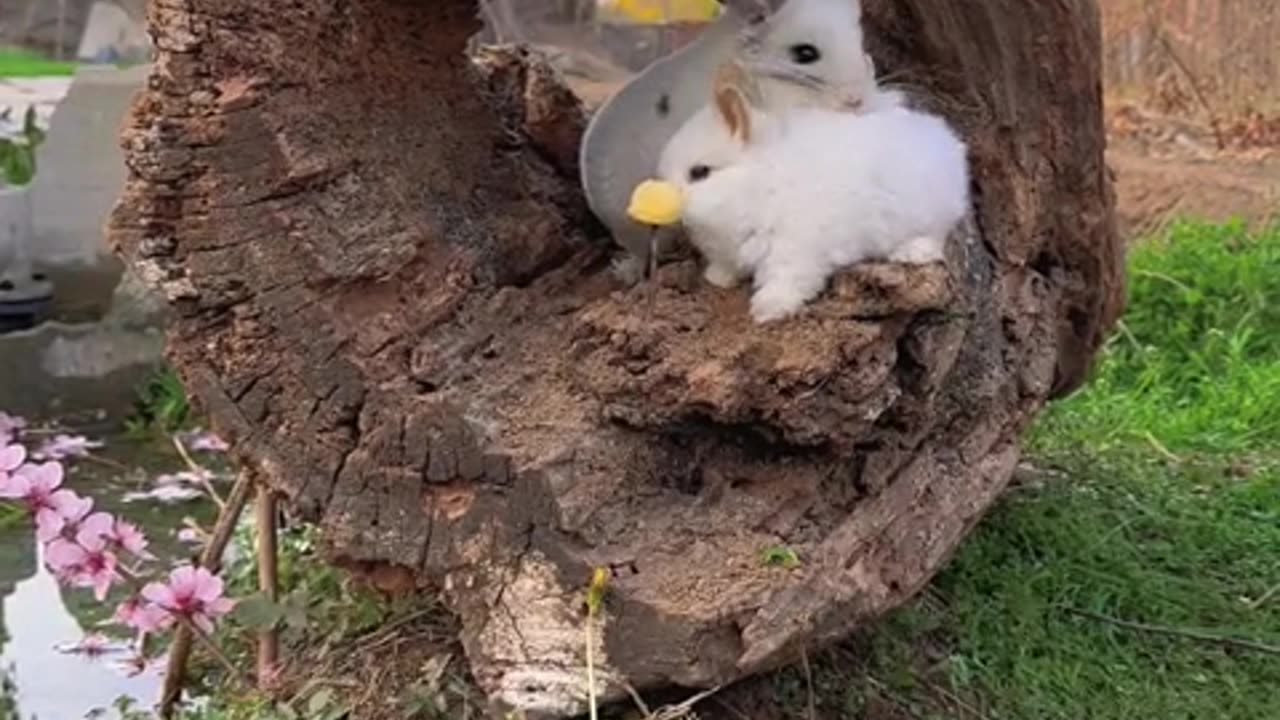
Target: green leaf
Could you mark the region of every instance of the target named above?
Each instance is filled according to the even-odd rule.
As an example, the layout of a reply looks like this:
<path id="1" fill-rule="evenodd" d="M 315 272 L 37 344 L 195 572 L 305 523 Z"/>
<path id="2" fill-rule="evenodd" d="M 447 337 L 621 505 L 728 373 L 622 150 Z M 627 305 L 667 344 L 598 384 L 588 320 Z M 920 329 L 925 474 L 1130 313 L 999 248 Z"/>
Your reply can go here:
<path id="1" fill-rule="evenodd" d="M 285 608 L 278 604 L 273 602 L 261 594 L 256 594 L 238 602 L 233 613 L 235 620 L 244 627 L 254 630 L 267 630 L 276 627 L 286 616 Z"/>
<path id="2" fill-rule="evenodd" d="M 796 552 L 791 548 L 781 545 L 776 545 L 765 549 L 761 555 L 762 564 L 769 567 L 781 567 L 787 569 L 794 569 L 800 567 L 802 563 Z"/>

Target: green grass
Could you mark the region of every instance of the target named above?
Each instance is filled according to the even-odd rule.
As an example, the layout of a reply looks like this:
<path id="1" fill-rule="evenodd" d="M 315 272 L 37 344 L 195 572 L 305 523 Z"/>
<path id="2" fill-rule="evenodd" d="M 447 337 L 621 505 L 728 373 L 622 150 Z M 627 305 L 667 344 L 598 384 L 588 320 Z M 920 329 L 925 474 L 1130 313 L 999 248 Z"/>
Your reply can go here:
<path id="1" fill-rule="evenodd" d="M 51 60 L 42 57 L 22 50 L 0 49 L 0 78 L 13 77 L 63 76 L 75 74 L 76 64 Z"/>
<path id="2" fill-rule="evenodd" d="M 1154 439 L 1169 450 L 1231 453 L 1273 447 L 1280 436 L 1280 228 L 1249 238 L 1238 225 L 1211 227 L 1180 223 L 1166 237 L 1143 244 L 1131 254 L 1131 304 L 1089 390 L 1053 408 L 1040 427 L 1035 448 L 1045 449 L 1073 443 L 1099 452 Z"/>
<path id="3" fill-rule="evenodd" d="M 1194 632 L 1280 646 L 1280 394 L 1280 228 L 1249 237 L 1239 226 L 1179 225 L 1131 253 L 1130 308 L 1086 389 L 1050 408 L 1029 438 L 1028 458 L 1043 471 L 1037 480 L 1011 492 L 969 539 L 926 596 L 896 614 L 871 637 L 827 657 L 814 676 L 822 707 L 833 717 L 859 717 L 869 698 L 905 710 L 908 717 L 1126 720 L 1130 718 L 1245 720 L 1280 717 L 1280 656 L 1189 637 Z M 797 676 L 796 670 L 777 678 L 779 692 L 796 696 Z M 786 714 L 805 718 L 804 705 L 792 699 Z M 1112 621 L 1158 626 L 1159 630 L 1124 627 Z"/>
<path id="4" fill-rule="evenodd" d="M 190 426 L 194 415 L 184 385 L 174 370 L 166 367 L 157 371 L 139 387 L 133 413 L 125 422 L 128 433 L 135 438 L 143 438 L 159 434 L 166 435 Z"/>

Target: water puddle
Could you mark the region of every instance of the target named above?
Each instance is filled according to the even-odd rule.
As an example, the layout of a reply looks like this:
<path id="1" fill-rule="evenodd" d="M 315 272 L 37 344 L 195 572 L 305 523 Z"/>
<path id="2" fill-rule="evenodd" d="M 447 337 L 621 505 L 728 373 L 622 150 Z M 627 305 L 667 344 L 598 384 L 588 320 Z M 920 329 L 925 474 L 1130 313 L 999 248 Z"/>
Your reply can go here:
<path id="1" fill-rule="evenodd" d="M 128 695 L 147 707 L 156 701 L 163 667 L 157 664 L 132 677 L 125 663 L 132 655 L 127 649 L 93 656 L 64 651 L 92 633 L 115 630 L 100 626 L 115 609 L 115 594 L 104 604 L 97 603 L 88 590 L 61 588 L 43 564 L 32 529 L 24 521 L 0 529 L 0 720 L 78 720 L 97 710 L 110 708 L 119 697 Z M 185 517 L 194 517 L 206 528 L 214 512 L 207 499 L 179 503 L 123 502 L 125 494 L 150 489 L 150 478 L 185 468 L 177 453 L 162 439 L 142 442 L 119 436 L 105 439 L 106 447 L 94 454 L 99 460 L 67 460 L 68 476 L 65 485 L 95 500 L 95 508 L 117 513 L 147 530 L 151 550 L 163 560 L 193 554 L 193 547 L 180 543 L 175 535 Z"/>

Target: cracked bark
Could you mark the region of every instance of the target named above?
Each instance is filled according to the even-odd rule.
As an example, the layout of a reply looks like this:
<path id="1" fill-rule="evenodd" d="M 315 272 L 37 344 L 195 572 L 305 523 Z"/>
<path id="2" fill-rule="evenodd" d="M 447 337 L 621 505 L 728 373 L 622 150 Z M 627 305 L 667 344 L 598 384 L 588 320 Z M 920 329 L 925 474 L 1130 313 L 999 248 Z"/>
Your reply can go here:
<path id="1" fill-rule="evenodd" d="M 867 26 L 877 64 L 921 89 L 925 100 L 963 128 L 972 150 L 977 199 L 973 224 L 955 236 L 945 269 L 871 265 L 843 274 L 802 319 L 761 330 L 747 322 L 745 291 L 724 293 L 701 285 L 691 261 L 666 265 L 652 319 L 642 319 L 639 293 L 612 285 L 606 253 L 572 179 L 583 112 L 543 62 L 517 51 L 488 51 L 472 66 L 462 52 L 477 25 L 472 2 L 154 0 L 148 12 L 160 57 L 123 133 L 131 177 L 109 228 L 115 246 L 175 307 L 169 355 L 218 431 L 233 439 L 236 455 L 322 529 L 330 557 L 388 587 L 437 587 L 460 618 L 474 675 L 495 698 L 537 714 L 565 714 L 583 707 L 581 591 L 594 565 L 615 571 L 597 652 L 608 698 L 633 686 L 706 686 L 772 668 L 902 603 L 934 574 L 1006 483 L 1017 459 L 1017 437 L 1047 400 L 1076 388 L 1122 304 L 1122 255 L 1103 156 L 1097 9 L 1092 2 L 867 0 Z M 783 543 L 804 560 L 794 571 L 762 566 L 760 551 Z"/>

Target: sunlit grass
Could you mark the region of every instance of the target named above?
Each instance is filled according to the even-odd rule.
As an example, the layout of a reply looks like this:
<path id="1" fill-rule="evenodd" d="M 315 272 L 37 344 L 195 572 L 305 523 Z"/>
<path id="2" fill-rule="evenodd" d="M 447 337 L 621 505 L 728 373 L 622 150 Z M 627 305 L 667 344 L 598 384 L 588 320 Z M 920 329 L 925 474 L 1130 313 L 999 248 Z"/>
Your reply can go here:
<path id="1" fill-rule="evenodd" d="M 73 63 L 51 60 L 25 51 L 8 49 L 0 49 L 0 78 L 14 77 L 64 76 L 74 74 L 76 65 Z"/>
<path id="2" fill-rule="evenodd" d="M 816 671 L 820 706 L 834 717 L 861 717 L 869 697 L 924 718 L 1082 719 L 1243 720 L 1280 716 L 1280 657 L 1243 646 L 1244 641 L 1280 648 L 1280 228 L 1250 236 L 1239 225 L 1213 226 L 1184 223 L 1135 248 L 1130 257 L 1130 306 L 1087 388 L 1050 408 L 1030 437 L 1028 457 L 1040 470 L 1033 481 L 1011 491 L 961 548 L 955 560 L 923 597 L 889 618 L 871 637 L 826 656 Z M 779 693 L 798 698 L 798 670 L 778 677 Z M 806 718 L 805 703 L 788 702 L 788 716 Z"/>

